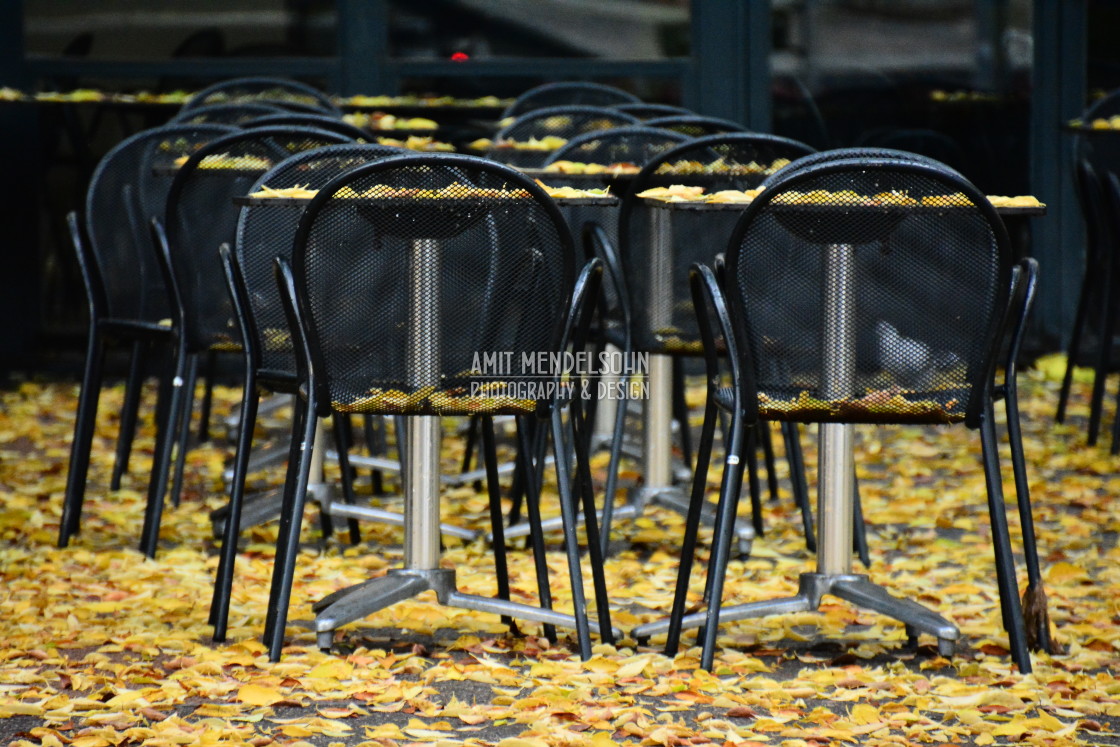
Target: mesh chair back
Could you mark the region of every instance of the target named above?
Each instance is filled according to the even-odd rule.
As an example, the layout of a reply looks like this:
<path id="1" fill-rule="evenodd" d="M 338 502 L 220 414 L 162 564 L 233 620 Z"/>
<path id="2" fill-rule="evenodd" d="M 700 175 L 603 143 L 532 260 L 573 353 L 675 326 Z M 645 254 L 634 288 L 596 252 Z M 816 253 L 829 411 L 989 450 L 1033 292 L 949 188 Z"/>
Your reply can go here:
<path id="1" fill-rule="evenodd" d="M 746 132 L 747 128 L 734 121 L 720 118 L 703 116 L 692 114 L 659 117 L 646 120 L 645 125 L 649 127 L 658 127 L 687 135 L 691 137 L 738 132 Z"/>
<path id="2" fill-rule="evenodd" d="M 288 335 L 286 317 L 276 286 L 273 263 L 277 255 L 291 259 L 292 245 L 301 213 L 300 207 L 279 200 L 242 207 L 238 221 L 235 249 L 246 287 L 251 315 L 247 325 L 254 331 L 260 357 L 259 367 L 272 372 L 295 374 L 296 370 Z M 254 193 L 265 187 L 283 189 L 300 186 L 318 190 L 343 173 L 357 166 L 390 156 L 408 153 L 402 149 L 368 144 L 340 144 L 327 146 L 289 157 L 261 176 L 247 191 Z"/>
<path id="3" fill-rule="evenodd" d="M 655 118 L 682 115 L 691 115 L 696 113 L 686 108 L 670 105 L 653 103 L 639 102 L 612 105 L 610 108 L 630 114 L 643 121 Z"/>
<path id="4" fill-rule="evenodd" d="M 561 160 L 608 165 L 625 164 L 641 167 L 688 139 L 685 135 L 655 128 L 640 126 L 631 126 L 589 133 L 574 138 L 548 158 L 546 164 Z"/>
<path id="5" fill-rule="evenodd" d="M 636 195 L 650 188 L 678 184 L 703 185 L 707 192 L 754 189 L 768 175 L 814 151 L 802 143 L 771 135 L 744 133 L 707 136 L 681 144 L 650 162 L 635 179 L 620 208 L 619 238 L 621 261 L 629 283 L 633 313 L 631 333 L 635 349 L 668 354 L 700 354 L 702 347 L 688 284 L 688 271 L 694 262 L 709 264 L 724 250 L 739 217 L 739 211 L 675 211 L 670 215 L 665 208 L 650 205 Z M 667 237 L 666 250 L 659 250 L 655 230 Z"/>
<path id="6" fill-rule="evenodd" d="M 803 157 L 790 164 L 782 173 L 784 175 L 795 170 L 833 161 L 857 158 L 900 160 L 927 164 L 936 168 L 950 168 L 945 164 L 925 155 L 903 150 L 881 147 L 854 147 L 826 150 Z"/>
<path id="7" fill-rule="evenodd" d="M 1083 121 L 1090 121 L 1096 118 L 1107 118 L 1120 114 L 1120 90 L 1114 90 L 1096 101 L 1092 105 L 1086 109 L 1084 116 L 1082 117 Z"/>
<path id="8" fill-rule="evenodd" d="M 233 198 L 245 196 L 263 173 L 292 154 L 347 141 L 344 137 L 328 131 L 296 127 L 245 129 L 211 142 L 196 152 L 175 174 L 167 200 L 165 223 L 171 254 L 171 272 L 185 315 L 183 322 L 185 342 L 191 351 L 234 344 L 238 337 L 227 290 L 217 251 L 222 243 L 234 244 L 239 210 Z"/>
<path id="9" fill-rule="evenodd" d="M 624 103 L 640 103 L 640 99 L 632 94 L 614 87 L 590 82 L 555 82 L 541 85 L 522 94 L 503 112 L 503 117 L 516 117 L 536 109 L 564 105 L 585 105 L 606 107 Z"/>
<path id="10" fill-rule="evenodd" d="M 255 127 L 285 125 L 289 125 L 313 127 L 338 133 L 353 141 L 366 140 L 372 140 L 373 135 L 369 132 L 331 115 L 291 111 L 286 111 L 278 113 L 262 116 L 244 123 L 244 127 Z"/>
<path id="11" fill-rule="evenodd" d="M 305 211 L 293 246 L 293 270 L 313 354 L 312 369 L 321 372 L 318 393 L 340 411 L 424 414 L 531 412 L 545 396 L 530 387 L 546 379 L 522 367 L 522 356 L 558 351 L 575 271 L 572 240 L 556 205 L 535 183 L 510 168 L 476 157 L 457 155 L 388 158 L 347 172 L 321 190 Z M 477 357 L 489 353 L 509 356 L 510 373 L 506 376 Z"/>
<path id="12" fill-rule="evenodd" d="M 497 133 L 495 140 L 509 140 L 526 141 L 533 137 L 539 139 L 550 136 L 568 139 L 590 132 L 637 124 L 638 118 L 611 108 L 591 106 L 557 106 L 537 109 L 520 117 Z"/>
<path id="13" fill-rule="evenodd" d="M 195 124 L 206 123 L 228 124 L 240 126 L 259 117 L 285 113 L 281 107 L 262 102 L 236 102 L 230 103 L 216 104 L 182 110 L 169 121 L 176 123 Z"/>
<path id="14" fill-rule="evenodd" d="M 1086 134 L 1078 134 L 1074 152 L 1078 158 L 1087 158 L 1102 177 L 1109 172 L 1120 173 L 1120 140 L 1112 130 L 1103 130 Z M 1087 109 L 1080 119 L 1087 124 L 1099 118 L 1109 119 L 1120 114 L 1120 90 L 1116 90 L 1100 99 Z"/>
<path id="15" fill-rule="evenodd" d="M 218 82 L 199 91 L 184 105 L 183 109 L 192 109 L 211 104 L 233 102 L 253 101 L 283 104 L 288 102 L 310 106 L 323 111 L 334 113 L 339 111 L 327 95 L 312 86 L 288 79 L 269 77 L 244 77 Z"/>
<path id="16" fill-rule="evenodd" d="M 964 422 L 974 427 L 992 380 L 997 339 L 1012 267 L 1012 254 L 1004 227 L 988 201 L 974 186 L 950 170 L 920 163 L 878 159 L 847 159 L 782 173 L 747 208 L 729 244 L 727 269 L 729 306 L 743 353 L 747 386 L 758 393 L 745 404 L 766 418 L 807 422 Z"/>
<path id="17" fill-rule="evenodd" d="M 92 176 L 86 197 L 85 212 L 86 233 L 104 294 L 107 315 L 112 318 L 156 322 L 170 315 L 166 289 L 156 261 L 156 253 L 147 224 L 150 217 L 162 214 L 172 179 L 168 175 L 175 159 L 189 156 L 212 140 L 236 131 L 232 126 L 204 125 L 170 125 L 140 132 L 119 143 L 102 158 Z"/>

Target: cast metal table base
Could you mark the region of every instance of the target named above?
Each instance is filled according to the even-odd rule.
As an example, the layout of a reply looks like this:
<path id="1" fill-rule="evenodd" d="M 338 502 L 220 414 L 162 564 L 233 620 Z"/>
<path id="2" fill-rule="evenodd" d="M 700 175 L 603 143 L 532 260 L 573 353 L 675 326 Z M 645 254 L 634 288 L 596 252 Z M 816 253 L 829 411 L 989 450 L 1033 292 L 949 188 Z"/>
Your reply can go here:
<path id="1" fill-rule="evenodd" d="M 720 608 L 719 622 L 745 620 L 773 615 L 815 611 L 819 609 L 822 597 L 828 594 L 849 602 L 859 607 L 877 612 L 904 623 L 911 643 L 919 631 L 935 636 L 938 641 L 938 652 L 945 657 L 953 654 L 955 641 L 960 638 L 960 631 L 955 625 L 940 615 L 912 600 L 892 596 L 883 587 L 872 582 L 864 574 L 826 574 L 817 572 L 800 574 L 798 593 L 794 596 Z M 669 619 L 663 619 L 635 628 L 630 635 L 641 642 L 652 636 L 669 632 Z M 704 626 L 708 621 L 707 611 L 685 615 L 682 628 L 689 629 Z"/>
<path id="2" fill-rule="evenodd" d="M 435 591 L 438 602 L 445 606 L 490 613 L 571 629 L 577 628 L 574 616 L 552 610 L 500 599 L 464 593 L 457 589 L 454 569 L 403 569 L 391 570 L 385 575 L 333 593 L 312 606 L 317 614 L 314 623 L 319 648 L 327 650 L 331 647 L 336 629 L 352 621 L 364 618 L 393 604 L 416 596 L 425 591 Z M 600 632 L 598 622 L 588 621 L 593 635 Z M 616 638 L 621 638 L 621 631 L 614 630 Z"/>

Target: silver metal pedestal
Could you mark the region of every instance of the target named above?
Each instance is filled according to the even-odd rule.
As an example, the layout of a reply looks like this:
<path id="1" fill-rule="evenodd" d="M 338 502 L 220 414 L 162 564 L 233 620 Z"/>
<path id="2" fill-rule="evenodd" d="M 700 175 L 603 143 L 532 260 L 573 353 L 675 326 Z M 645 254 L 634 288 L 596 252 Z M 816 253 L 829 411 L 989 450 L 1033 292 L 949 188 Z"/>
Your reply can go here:
<path id="1" fill-rule="evenodd" d="M 789 597 L 703 611 L 684 616 L 682 628 L 687 629 L 739 620 L 818 609 L 823 595 L 829 594 L 903 622 L 912 638 L 917 631 L 935 635 L 940 653 L 950 655 L 960 630 L 945 618 L 914 601 L 891 596 L 884 588 L 870 581 L 867 576 L 851 573 L 853 538 L 853 443 L 854 427 L 849 424 L 826 423 L 820 426 L 818 505 L 819 516 L 818 533 L 817 572 L 800 575 L 798 594 Z M 825 399 L 841 399 L 851 395 L 855 380 L 855 304 L 854 250 L 851 245 L 835 244 L 825 247 L 825 286 L 823 290 L 824 316 L 822 394 Z M 635 628 L 631 635 L 640 640 L 669 631 L 669 619 L 664 619 Z"/>

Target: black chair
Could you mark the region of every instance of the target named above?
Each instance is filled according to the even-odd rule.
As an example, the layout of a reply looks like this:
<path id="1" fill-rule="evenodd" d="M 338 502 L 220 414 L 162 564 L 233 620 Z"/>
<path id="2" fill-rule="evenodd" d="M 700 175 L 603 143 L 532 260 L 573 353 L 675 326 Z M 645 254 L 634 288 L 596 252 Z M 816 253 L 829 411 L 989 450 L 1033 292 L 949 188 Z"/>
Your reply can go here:
<path id="1" fill-rule="evenodd" d="M 749 131 L 746 127 L 729 119 L 689 114 L 660 117 L 646 120 L 643 125 L 650 127 L 657 127 L 681 133 L 691 137 Z"/>
<path id="2" fill-rule="evenodd" d="M 560 161 L 569 161 L 607 165 L 624 164 L 639 168 L 689 138 L 679 133 L 638 125 L 588 133 L 575 137 L 555 152 L 546 160 L 545 165 Z"/>
<path id="3" fill-rule="evenodd" d="M 182 110 L 170 119 L 170 123 L 192 124 L 210 123 L 240 126 L 255 119 L 266 116 L 282 114 L 286 111 L 278 106 L 263 102 L 247 101 L 214 104 Z"/>
<path id="4" fill-rule="evenodd" d="M 1002 615 L 1014 660 L 1024 674 L 1030 670 L 1027 629 L 1019 596 L 1004 506 L 993 410 L 996 398 L 1005 397 L 1020 512 L 1031 584 L 1032 632 L 1048 645 L 1048 630 L 1038 630 L 1046 616 L 1034 538 L 1018 422 L 1014 361 L 1033 290 L 1034 261 L 1016 266 L 1003 223 L 982 193 L 952 170 L 923 163 L 864 158 L 828 162 L 776 175 L 743 214 L 728 247 L 726 290 L 721 291 L 710 270 L 696 266 L 693 283 L 708 367 L 709 396 L 667 645 L 675 650 L 683 627 L 704 626 L 702 666 L 711 668 L 719 622 L 814 609 L 827 592 L 906 622 L 912 640 L 920 630 L 939 637 L 939 650 L 949 649 L 960 631 L 935 613 L 852 574 L 826 550 L 817 573 L 803 574 L 799 593 L 793 597 L 722 609 L 722 590 L 742 469 L 733 457 L 743 455 L 743 429 L 762 418 L 823 424 L 890 423 L 961 424 L 980 431 Z M 706 611 L 685 616 L 689 579 L 718 406 L 729 411 L 732 419 L 713 551 L 704 594 Z M 996 360 L 1009 328 L 1013 333 L 1006 382 L 996 386 Z M 724 390 L 714 345 L 717 332 L 728 349 L 732 386 Z M 800 201 L 797 195 L 818 190 L 857 196 L 823 204 Z M 917 204 L 889 196 L 870 206 L 865 198 L 899 192 Z M 840 486 L 844 478 L 843 458 L 831 472 Z M 719 330 L 711 329 L 710 314 L 718 317 Z"/>
<path id="5" fill-rule="evenodd" d="M 656 118 L 681 115 L 692 115 L 696 113 L 684 107 L 654 103 L 640 102 L 636 103 L 612 104 L 611 108 L 627 113 L 643 121 Z"/>
<path id="6" fill-rule="evenodd" d="M 637 118 L 606 107 L 566 105 L 536 109 L 519 117 L 498 132 L 494 138 L 494 146 L 488 154 L 491 159 L 521 167 L 540 167 L 552 153 L 546 150 L 527 150 L 510 147 L 503 147 L 503 143 L 521 142 L 548 137 L 561 138 L 566 141 L 583 134 L 638 124 Z"/>
<path id="7" fill-rule="evenodd" d="M 586 105 L 607 107 L 625 103 L 640 103 L 640 99 L 632 94 L 611 86 L 589 82 L 556 82 L 541 85 L 523 93 L 505 110 L 501 118 L 518 117 L 536 109 L 564 105 Z"/>
<path id="8" fill-rule="evenodd" d="M 326 94 L 312 86 L 290 79 L 270 77 L 243 77 L 218 82 L 199 91 L 184 105 L 183 109 L 193 109 L 203 106 L 218 103 L 253 101 L 288 106 L 292 105 L 309 107 L 327 113 L 341 115 L 340 111 Z"/>
<path id="9" fill-rule="evenodd" d="M 585 509 L 592 504 L 583 436 L 565 437 L 560 399 L 508 390 L 531 381 L 517 372 L 478 371 L 477 355 L 491 352 L 532 353 L 564 350 L 580 343 L 570 309 L 594 294 L 599 267 L 591 264 L 576 283 L 576 263 L 570 235 L 557 207 L 536 184 L 510 168 L 468 155 L 394 157 L 356 168 L 322 188 L 304 211 L 295 240 L 291 270 L 281 264 L 281 275 L 293 296 L 289 319 L 307 384 L 300 390 L 293 443 L 306 443 L 317 418 L 336 412 L 406 415 L 410 423 L 408 462 L 413 488 L 407 499 L 412 525 L 406 529 L 405 568 L 320 601 L 315 626 L 321 647 L 329 647 L 335 628 L 427 589 L 434 589 L 442 603 L 552 624 L 575 624 L 582 656 L 590 656 L 590 637 L 577 542 L 575 492 L 581 493 Z M 491 417 L 500 414 L 549 419 L 553 438 L 575 612 L 573 620 L 553 613 L 540 531 L 532 533 L 542 608 L 510 602 Z M 482 414 L 498 592 L 497 599 L 459 593 L 451 570 L 438 570 L 438 478 L 438 421 L 430 416 Z M 292 451 L 265 634 L 273 661 L 281 654 L 310 463 L 308 451 Z M 609 613 L 593 511 L 587 510 L 587 527 L 601 632 L 610 641 Z M 537 524 L 535 478 L 529 477 L 531 522 Z M 579 426 L 578 400 L 572 400 L 572 424 Z M 524 428 L 519 428 L 522 449 L 530 448 Z M 575 486 L 568 471 L 573 457 L 576 470 Z M 421 189 L 429 198 L 411 197 Z"/>
<path id="10" fill-rule="evenodd" d="M 709 193 L 721 190 L 743 190 L 756 188 L 767 176 L 814 150 L 796 141 L 765 134 L 733 133 L 691 139 L 649 161 L 635 179 L 623 200 L 619 216 L 619 258 L 629 289 L 632 308 L 630 338 L 636 351 L 673 357 L 673 415 L 678 424 L 686 462 L 691 461 L 688 412 L 684 396 L 684 359 L 703 352 L 686 279 L 689 267 L 698 261 L 709 265 L 723 251 L 740 214 L 736 211 L 676 212 L 668 223 L 668 240 L 663 245 L 654 234 L 655 218 L 664 217 L 664 210 L 650 205 L 637 195 L 648 189 L 682 183 L 704 186 Z M 754 505 L 754 528 L 744 527 L 741 536 L 744 548 L 753 534 L 762 532 L 758 487 L 752 479 L 752 501 Z M 802 490 L 794 490 L 806 518 L 807 538 L 812 535 L 807 499 Z M 609 494 L 604 529 L 610 527 Z M 769 475 L 774 476 L 772 456 L 768 456 Z M 791 478 L 796 480 L 799 470 L 791 470 Z M 754 451 L 749 452 L 753 467 Z"/>
<path id="11" fill-rule="evenodd" d="M 154 217 L 152 228 L 157 244 L 160 267 L 171 296 L 171 324 L 177 332 L 170 410 L 171 427 L 156 440 L 156 464 L 151 481 L 140 550 L 151 558 L 156 551 L 171 452 L 177 443 L 179 451 L 170 494 L 175 500 L 180 493 L 190 416 L 200 359 L 205 355 L 223 351 L 242 352 L 242 343 L 217 252 L 220 245 L 234 243 L 239 210 L 233 199 L 244 196 L 265 171 L 294 153 L 348 141 L 345 137 L 321 129 L 294 127 L 244 129 L 205 144 L 174 172 L 163 218 Z"/>
<path id="12" fill-rule="evenodd" d="M 116 457 L 110 488 L 118 489 L 129 458 L 149 349 L 154 345 L 172 345 L 174 331 L 162 322 L 170 316 L 170 307 L 146 225 L 147 218 L 161 212 L 172 180 L 155 172 L 160 168 L 171 166 L 175 158 L 189 156 L 206 143 L 236 130 L 220 125 L 170 125 L 132 135 L 107 152 L 95 170 L 86 195 L 83 238 L 77 215 L 67 217 L 89 299 L 90 313 L 86 360 L 72 443 L 63 512 L 59 533 L 59 545 L 64 547 L 79 528 L 103 372 L 105 349 L 112 341 L 132 344 L 132 360 L 121 415 Z M 161 412 L 166 412 L 166 397 L 161 395 Z M 156 418 L 165 429 L 164 418 Z"/>
<path id="13" fill-rule="evenodd" d="M 1089 332 L 1096 333 L 1094 364 L 1096 369 L 1090 401 L 1090 415 L 1088 427 L 1088 444 L 1095 445 L 1099 432 L 1103 406 L 1103 390 L 1111 355 L 1111 322 L 1116 308 L 1110 298 L 1110 291 L 1117 268 L 1117 252 L 1120 240 L 1120 233 L 1116 233 L 1108 212 L 1105 183 L 1101 175 L 1088 158 L 1082 158 L 1076 163 L 1077 191 L 1086 230 L 1086 249 L 1085 268 L 1075 314 L 1074 323 L 1066 353 L 1066 368 L 1059 392 L 1056 420 L 1064 423 L 1075 366 L 1081 358 L 1084 339 Z"/>
<path id="14" fill-rule="evenodd" d="M 338 133 L 355 142 L 364 141 L 372 141 L 374 137 L 373 133 L 362 129 L 331 115 L 314 113 L 290 111 L 284 111 L 279 113 L 265 115 L 255 118 L 243 123 L 242 127 L 258 127 L 284 125 L 291 125 L 313 127 Z M 386 148 L 391 146 L 380 146 Z"/>

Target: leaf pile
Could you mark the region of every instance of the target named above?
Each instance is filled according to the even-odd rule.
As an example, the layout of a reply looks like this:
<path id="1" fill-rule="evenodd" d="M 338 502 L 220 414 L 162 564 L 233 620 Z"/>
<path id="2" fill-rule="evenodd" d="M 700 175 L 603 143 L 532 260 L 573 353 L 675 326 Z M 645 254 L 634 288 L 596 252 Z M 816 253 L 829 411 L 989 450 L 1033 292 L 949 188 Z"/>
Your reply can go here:
<path id="1" fill-rule="evenodd" d="M 150 429 L 140 434 L 123 490 L 107 491 L 121 390 L 104 392 L 80 536 L 65 551 L 55 548 L 77 392 L 72 384 L 24 383 L 0 396 L 0 742 L 83 747 L 204 744 L 313 745 L 497 744 L 501 747 L 604 747 L 617 743 L 648 745 L 867 745 L 1120 744 L 1120 550 L 1117 543 L 1120 460 L 1085 444 L 1086 384 L 1077 383 L 1070 425 L 1053 425 L 1056 383 L 1044 368 L 1022 376 L 1022 403 L 1032 494 L 1052 618 L 1063 654 L 1035 654 L 1035 673 L 1024 677 L 1011 665 L 1000 617 L 977 435 L 963 428 L 859 427 L 857 461 L 875 580 L 950 617 L 965 636 L 952 659 L 938 657 L 930 639 L 908 651 L 900 624 L 827 597 L 819 612 L 724 624 L 714 672 L 700 671 L 695 647 L 671 657 L 625 639 L 581 663 L 566 638 L 550 645 L 529 622 L 513 637 L 497 617 L 439 606 L 428 593 L 339 630 L 334 654 L 320 653 L 306 622 L 313 600 L 401 563 L 400 530 L 364 524 L 361 546 L 317 537 L 315 511 L 309 509 L 297 571 L 285 657 L 271 665 L 260 642 L 275 536 L 273 525 L 247 531 L 238 560 L 228 644 L 212 644 L 207 619 L 216 556 L 207 513 L 224 502 L 221 473 L 229 447 L 216 444 L 190 452 L 183 505 L 165 512 L 159 556 L 150 562 L 136 552 L 152 444 Z M 624 631 L 666 613 L 675 579 L 682 519 L 653 507 L 637 520 L 616 524 L 607 571 L 616 623 Z M 731 562 L 726 595 L 730 603 L 794 593 L 798 574 L 813 567 L 788 490 L 788 470 L 779 458 L 780 500 L 765 503 L 766 530 L 748 559 Z M 460 589 L 494 594 L 492 557 L 485 543 L 447 543 L 443 564 L 457 570 Z M 485 529 L 486 497 L 460 487 L 445 492 L 443 520 Z M 510 555 L 514 599 L 535 599 L 531 559 L 519 548 Z M 563 554 L 555 544 L 548 554 L 559 608 L 570 605 Z M 1015 547 L 1020 546 L 1009 460 L 1004 450 L 1005 486 Z M 446 438 L 445 467 L 454 470 L 461 455 L 462 439 Z M 255 485 L 276 484 L 282 469 L 253 476 Z M 237 393 L 219 390 L 218 409 L 226 412 Z M 697 573 L 691 602 L 701 599 L 704 573 Z M 806 436 L 807 462 L 815 463 L 814 439 Z"/>

